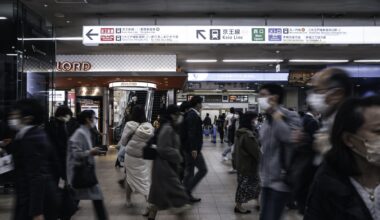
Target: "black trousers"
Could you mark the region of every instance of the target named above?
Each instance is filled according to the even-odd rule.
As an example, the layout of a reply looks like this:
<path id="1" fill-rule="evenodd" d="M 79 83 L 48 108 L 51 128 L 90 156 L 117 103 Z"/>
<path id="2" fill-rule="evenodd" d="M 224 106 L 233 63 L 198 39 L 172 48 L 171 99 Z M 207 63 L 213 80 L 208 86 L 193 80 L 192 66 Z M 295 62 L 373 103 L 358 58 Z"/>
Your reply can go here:
<path id="1" fill-rule="evenodd" d="M 99 220 L 108 220 L 108 215 L 105 207 L 104 204 L 103 200 L 92 200 L 93 204 L 97 218 Z"/>
<path id="2" fill-rule="evenodd" d="M 208 171 L 206 163 L 202 154 L 203 153 L 198 153 L 197 159 L 193 159 L 191 152 L 186 152 L 185 155 L 185 164 L 186 162 L 185 169 L 184 184 L 186 189 L 190 194 L 193 190 L 206 175 Z M 198 171 L 195 175 L 195 166 L 198 170 Z"/>

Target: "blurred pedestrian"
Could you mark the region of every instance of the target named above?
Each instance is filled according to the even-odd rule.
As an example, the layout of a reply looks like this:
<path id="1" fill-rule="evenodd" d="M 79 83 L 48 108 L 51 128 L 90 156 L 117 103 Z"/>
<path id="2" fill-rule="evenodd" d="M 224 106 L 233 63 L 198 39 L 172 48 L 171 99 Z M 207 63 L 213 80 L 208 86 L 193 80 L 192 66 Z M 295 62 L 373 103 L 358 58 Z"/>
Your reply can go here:
<path id="1" fill-rule="evenodd" d="M 230 109 L 230 113 L 226 116 L 225 125 L 228 141 L 228 146 L 227 146 L 222 154 L 223 159 L 227 161 L 228 160 L 229 160 L 227 156 L 231 153 L 232 149 L 232 145 L 234 144 L 235 133 L 238 127 L 239 114 L 236 113 L 235 108 L 231 107 Z"/>
<path id="2" fill-rule="evenodd" d="M 153 127 L 156 129 L 159 129 L 160 127 L 160 115 L 158 115 L 156 119 L 153 123 Z"/>
<path id="3" fill-rule="evenodd" d="M 182 123 L 178 127 L 180 138 L 181 145 L 180 152 L 182 157 L 185 158 L 185 152 L 187 151 L 186 147 L 187 135 L 187 128 L 186 121 L 187 113 L 190 111 L 191 107 L 189 102 L 187 101 L 185 101 L 181 103 L 180 108 L 181 115 L 182 115 L 184 119 Z M 180 165 L 179 172 L 180 181 L 182 182 L 184 178 L 185 172 L 185 168 L 186 164 L 184 159 L 183 161 Z"/>
<path id="4" fill-rule="evenodd" d="M 131 197 L 133 192 L 142 194 L 147 201 L 148 197 L 151 183 L 151 168 L 152 164 L 151 161 L 145 160 L 143 158 L 143 149 L 147 144 L 150 139 L 154 136 L 154 129 L 152 125 L 146 120 L 144 107 L 140 105 L 136 105 L 132 110 L 131 121 L 127 122 L 125 126 L 121 140 L 121 145 L 125 147 L 125 164 L 124 166 L 126 170 L 126 195 L 127 205 L 131 207 Z"/>
<path id="5" fill-rule="evenodd" d="M 16 198 L 13 219 L 18 220 L 54 220 L 58 218 L 58 187 L 55 180 L 59 172 L 56 155 L 54 149 L 50 143 L 47 134 L 40 126 L 43 122 L 43 114 L 44 110 L 37 100 L 20 100 L 14 105 L 8 119 L 9 127 L 18 133 L 12 143 L 6 146 L 6 150 L 12 154 L 14 159 L 15 171 Z"/>
<path id="6" fill-rule="evenodd" d="M 202 108 L 202 104 L 203 100 L 200 96 L 195 96 L 190 100 L 191 110 L 187 114 L 185 120 L 186 127 L 185 129 L 187 133 L 186 136 L 185 147 L 186 145 L 185 158 L 185 162 L 186 164 L 184 181 L 183 181 L 188 193 L 191 202 L 199 202 L 202 200 L 199 198 L 195 198 L 192 194 L 193 190 L 206 175 L 208 171 L 206 163 L 202 153 L 203 142 L 202 125 L 202 121 L 200 116 L 200 112 Z M 195 175 L 195 166 L 199 170 Z"/>
<path id="7" fill-rule="evenodd" d="M 291 194 L 291 187 L 288 179 L 291 175 L 289 168 L 291 155 L 296 146 L 295 136 L 302 126 L 297 112 L 287 110 L 282 105 L 285 95 L 282 87 L 275 84 L 265 84 L 260 89 L 258 102 L 260 109 L 267 114 L 267 119 L 260 130 L 260 137 L 261 147 L 263 154 L 261 162 L 260 175 L 262 183 L 261 200 L 261 207 L 260 220 L 280 220 L 286 204 L 290 198 Z"/>
<path id="8" fill-rule="evenodd" d="M 209 118 L 209 113 L 207 113 L 205 118 L 204 119 L 202 123 L 203 125 L 204 131 L 206 132 L 206 136 L 209 136 L 210 135 L 210 131 L 212 124 L 210 116 Z"/>
<path id="9" fill-rule="evenodd" d="M 218 130 L 218 132 L 220 136 L 220 140 L 223 145 L 224 141 L 224 131 L 225 117 L 225 113 L 221 114 L 223 115 L 219 115 L 216 125 Z"/>
<path id="10" fill-rule="evenodd" d="M 61 169 L 61 173 L 60 177 L 64 180 L 66 180 L 66 168 L 67 150 L 67 146 L 69 138 L 73 134 L 70 134 L 66 124 L 71 120 L 72 114 L 71 109 L 66 106 L 59 106 L 56 110 L 54 117 L 48 122 L 45 129 L 56 152 L 59 160 L 59 164 Z M 58 182 L 60 180 L 57 180 L 57 184 Z"/>
<path id="11" fill-rule="evenodd" d="M 314 75 L 311 82 L 311 89 L 308 91 L 307 102 L 311 107 L 314 110 L 322 114 L 322 126 L 315 135 L 314 148 L 322 155 L 326 154 L 330 150 L 331 146 L 329 140 L 332 127 L 336 113 L 342 103 L 352 95 L 352 84 L 348 75 L 344 70 L 336 68 L 328 68 Z M 317 157 L 315 163 L 320 164 L 323 157 Z"/>
<path id="12" fill-rule="evenodd" d="M 255 128 L 255 121 L 257 117 L 257 114 L 252 112 L 247 112 L 241 117 L 240 126 L 236 132 L 235 145 L 235 150 L 232 156 L 235 158 L 236 164 L 238 185 L 237 187 L 235 199 L 236 204 L 235 209 L 235 213 L 248 214 L 252 212 L 243 208 L 242 204 L 246 203 L 251 200 L 254 200 L 256 208 L 260 207 L 259 206 L 258 198 L 260 193 L 260 188 L 259 167 L 259 163 L 261 155 L 259 144 L 256 133 L 254 132 Z"/>
<path id="13" fill-rule="evenodd" d="M 306 207 L 305 220 L 333 219 L 338 220 L 380 220 L 380 134 L 379 130 L 380 126 L 380 96 L 373 96 L 362 99 L 350 99 L 343 103 L 335 118 L 331 136 L 332 149 L 327 154 L 324 162 L 318 171 L 313 183 Z"/>
<path id="14" fill-rule="evenodd" d="M 153 161 L 152 178 L 152 183 L 149 196 L 149 201 L 152 205 L 148 219 L 154 219 L 158 210 L 172 209 L 173 212 L 180 213 L 190 208 L 189 202 L 189 198 L 184 187 L 181 183 L 178 174 L 179 166 L 183 159 L 180 152 L 180 138 L 176 128 L 183 122 L 183 116 L 181 115 L 178 107 L 174 105 L 169 105 L 165 114 L 162 118 L 162 122 L 163 124 L 158 133 L 157 148 L 158 157 Z"/>
<path id="15" fill-rule="evenodd" d="M 98 220 L 104 220 L 109 218 L 104 204 L 102 192 L 98 183 L 95 171 L 95 158 L 93 157 L 104 153 L 98 148 L 94 148 L 94 144 L 92 141 L 90 129 L 94 127 L 96 122 L 95 112 L 91 110 L 84 110 L 79 114 L 78 119 L 80 126 L 69 139 L 67 157 L 67 176 L 69 185 L 73 187 L 76 200 L 92 200 L 95 212 Z"/>

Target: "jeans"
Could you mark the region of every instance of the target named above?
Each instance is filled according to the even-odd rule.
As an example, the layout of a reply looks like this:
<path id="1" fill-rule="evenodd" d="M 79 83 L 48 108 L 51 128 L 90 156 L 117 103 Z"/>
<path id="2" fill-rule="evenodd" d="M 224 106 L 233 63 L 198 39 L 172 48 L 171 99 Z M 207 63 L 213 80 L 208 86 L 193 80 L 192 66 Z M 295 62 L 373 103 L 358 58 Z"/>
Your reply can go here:
<path id="1" fill-rule="evenodd" d="M 288 192 L 282 192 L 271 189 L 272 188 L 263 187 L 261 193 L 261 207 L 260 220 L 281 220 L 282 214 L 285 207 L 291 194 Z"/>
<path id="2" fill-rule="evenodd" d="M 207 166 L 203 157 L 202 153 L 198 153 L 197 158 L 193 159 L 191 152 L 185 152 L 185 168 L 184 185 L 188 193 L 191 193 L 193 190 L 198 184 L 206 175 L 208 171 Z M 198 171 L 195 175 L 195 166 L 198 170 Z"/>

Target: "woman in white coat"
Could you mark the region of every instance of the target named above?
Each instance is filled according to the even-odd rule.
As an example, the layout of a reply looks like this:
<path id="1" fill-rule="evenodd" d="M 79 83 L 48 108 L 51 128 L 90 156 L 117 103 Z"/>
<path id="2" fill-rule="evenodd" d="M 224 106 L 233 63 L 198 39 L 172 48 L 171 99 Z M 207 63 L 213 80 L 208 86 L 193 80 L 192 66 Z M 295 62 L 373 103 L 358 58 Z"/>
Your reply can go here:
<path id="1" fill-rule="evenodd" d="M 131 196 L 133 192 L 141 194 L 147 199 L 148 198 L 151 182 L 151 172 L 152 162 L 147 160 L 143 160 L 143 149 L 146 145 L 149 140 L 154 136 L 154 129 L 152 125 L 146 121 L 145 112 L 143 106 L 139 105 L 133 107 L 131 117 L 131 121 L 127 122 L 124 129 L 121 140 L 121 145 L 126 146 L 124 163 L 125 161 L 126 179 L 126 189 L 127 205 L 130 206 L 131 204 Z"/>
<path id="2" fill-rule="evenodd" d="M 103 200 L 103 196 L 99 184 L 95 184 L 92 186 L 75 188 L 74 179 L 76 169 L 75 168 L 83 163 L 86 163 L 90 165 L 95 166 L 95 161 L 94 156 L 99 155 L 102 153 L 98 148 L 93 148 L 93 145 L 91 136 L 90 129 L 95 126 L 95 112 L 91 110 L 85 110 L 79 114 L 78 119 L 81 126 L 76 130 L 69 140 L 68 146 L 67 159 L 67 174 L 69 185 L 73 186 L 75 194 L 75 198 L 78 200 L 92 200 L 97 217 L 98 220 L 104 220 L 108 219 L 107 212 Z M 89 173 L 89 175 L 95 175 L 95 169 L 93 169 L 93 173 Z"/>

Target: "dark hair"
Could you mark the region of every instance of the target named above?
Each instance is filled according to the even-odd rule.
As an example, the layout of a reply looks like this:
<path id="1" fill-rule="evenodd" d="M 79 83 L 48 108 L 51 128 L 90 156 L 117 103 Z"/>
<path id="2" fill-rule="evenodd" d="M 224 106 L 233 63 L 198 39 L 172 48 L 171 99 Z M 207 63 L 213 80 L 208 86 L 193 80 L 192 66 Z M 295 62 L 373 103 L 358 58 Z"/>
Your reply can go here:
<path id="1" fill-rule="evenodd" d="M 33 119 L 30 123 L 30 125 L 39 125 L 43 123 L 44 117 L 44 110 L 42 106 L 37 100 L 33 99 L 25 99 L 18 101 L 13 105 L 12 110 L 16 111 L 20 111 L 19 112 L 22 117 L 32 116 L 34 118 Z"/>
<path id="2" fill-rule="evenodd" d="M 373 106 L 380 106 L 380 96 L 371 96 L 373 97 L 362 98 L 364 99 L 356 98 L 352 98 L 345 101 L 340 108 L 337 113 L 330 137 L 330 141 L 332 145 L 332 148 L 327 155 L 326 158 L 327 163 L 333 167 L 338 173 L 348 176 L 361 175 L 357 164 L 354 158 L 354 154 L 344 142 L 343 139 L 343 134 L 346 132 L 355 134 L 360 127 L 365 123 L 365 121 L 363 113 L 364 109 Z"/>
<path id="3" fill-rule="evenodd" d="M 165 111 L 165 114 L 164 112 L 163 117 L 159 118 L 162 120 L 160 121 L 163 125 L 163 123 L 168 122 L 172 122 L 171 114 L 172 116 L 172 114 L 176 114 L 180 113 L 180 110 L 176 105 L 172 104 L 170 105 L 169 105 Z"/>
<path id="4" fill-rule="evenodd" d="M 140 123 L 143 123 L 147 121 L 145 114 L 145 110 L 143 106 L 141 105 L 137 105 L 133 107 L 130 120 Z"/>
<path id="5" fill-rule="evenodd" d="M 235 108 L 233 107 L 230 108 L 230 113 L 234 114 L 235 112 Z"/>
<path id="6" fill-rule="evenodd" d="M 197 106 L 197 105 L 202 103 L 203 102 L 203 98 L 200 96 L 193 96 L 190 101 L 190 106 L 193 107 Z"/>
<path id="7" fill-rule="evenodd" d="M 95 112 L 92 110 L 86 110 L 82 111 L 78 116 L 77 119 L 79 124 L 83 125 L 87 123 L 87 119 L 90 119 L 94 117 L 95 116 Z"/>
<path id="8" fill-rule="evenodd" d="M 252 121 L 253 119 L 258 117 L 258 113 L 249 111 L 247 112 L 241 116 L 240 121 L 239 129 L 240 128 L 245 128 L 251 130 L 253 130 Z"/>
<path id="9" fill-rule="evenodd" d="M 345 94 L 346 97 L 350 97 L 352 94 L 352 85 L 351 80 L 348 74 L 345 70 L 337 68 L 329 68 L 323 71 L 326 72 L 329 74 L 327 81 L 328 82 L 330 87 L 334 87 L 341 88 L 344 90 Z"/>
<path id="10" fill-rule="evenodd" d="M 180 106 L 180 110 L 181 112 L 185 112 L 189 109 L 191 108 L 190 103 L 191 102 L 185 101 L 183 102 L 182 102 Z"/>
<path id="11" fill-rule="evenodd" d="M 72 116 L 73 114 L 71 110 L 68 106 L 62 105 L 58 107 L 55 112 L 55 117 L 58 117 L 56 118 L 68 115 Z"/>
<path id="12" fill-rule="evenodd" d="M 206 113 L 206 116 L 209 116 L 209 113 Z"/>
<path id="13" fill-rule="evenodd" d="M 278 103 L 281 104 L 283 103 L 284 97 L 284 90 L 280 85 L 274 84 L 264 84 L 264 85 L 260 87 L 260 91 L 263 90 L 268 90 L 268 92 L 272 95 L 277 95 L 278 97 Z"/>

